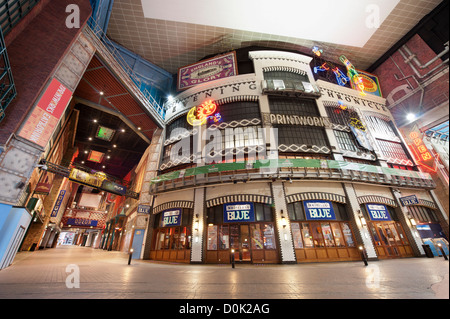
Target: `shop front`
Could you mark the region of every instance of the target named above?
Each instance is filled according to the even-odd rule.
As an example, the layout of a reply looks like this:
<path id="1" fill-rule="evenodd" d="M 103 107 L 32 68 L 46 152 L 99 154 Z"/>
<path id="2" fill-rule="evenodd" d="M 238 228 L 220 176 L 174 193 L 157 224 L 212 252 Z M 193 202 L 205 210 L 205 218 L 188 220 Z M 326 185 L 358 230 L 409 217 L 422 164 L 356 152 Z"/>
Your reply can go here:
<path id="1" fill-rule="evenodd" d="M 207 210 L 207 226 L 206 247 L 205 263 L 230 263 L 233 255 L 236 263 L 279 263 L 279 253 L 277 247 L 273 217 L 272 207 L 268 204 L 249 202 L 235 202 L 209 207 Z"/>
<path id="2" fill-rule="evenodd" d="M 377 252 L 378 258 L 382 259 L 406 257 L 413 257 L 414 255 L 408 239 L 402 226 L 398 219 L 394 209 L 392 207 L 378 203 L 367 203 L 361 207 L 364 212 L 365 219 L 367 217 L 367 225 Z"/>
<path id="3" fill-rule="evenodd" d="M 193 218 L 193 209 L 189 208 L 170 208 L 159 213 L 155 218 L 155 227 L 153 235 L 152 248 L 150 255 L 150 259 L 164 261 L 185 262 L 189 264 L 190 260 L 192 231 L 191 226 Z"/>
<path id="4" fill-rule="evenodd" d="M 346 209 L 344 204 L 325 200 L 305 200 L 288 204 L 288 211 L 291 224 L 292 234 L 297 262 L 319 262 L 361 260 Z"/>

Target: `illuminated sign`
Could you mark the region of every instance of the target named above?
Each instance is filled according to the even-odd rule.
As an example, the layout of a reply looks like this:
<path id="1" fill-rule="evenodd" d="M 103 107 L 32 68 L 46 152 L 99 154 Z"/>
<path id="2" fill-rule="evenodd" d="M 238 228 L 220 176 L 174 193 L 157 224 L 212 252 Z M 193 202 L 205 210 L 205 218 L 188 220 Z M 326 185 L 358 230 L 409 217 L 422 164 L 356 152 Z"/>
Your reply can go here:
<path id="1" fill-rule="evenodd" d="M 412 195 L 408 196 L 399 198 L 402 204 L 402 206 L 417 205 L 419 204 L 419 201 L 416 195 Z"/>
<path id="2" fill-rule="evenodd" d="M 212 116 L 218 120 L 214 122 L 219 122 L 221 119 L 221 115 L 218 113 L 214 115 L 217 108 L 217 106 L 213 100 L 208 100 L 198 106 L 195 106 L 190 109 L 187 115 L 187 122 L 193 126 L 197 126 L 205 124 L 208 118 Z"/>
<path id="3" fill-rule="evenodd" d="M 93 220 L 82 218 L 69 218 L 66 224 L 69 225 L 76 226 L 93 227 L 97 227 L 98 223 L 98 221 L 97 220 Z"/>
<path id="4" fill-rule="evenodd" d="M 198 84 L 207 82 L 223 78 L 237 75 L 237 68 L 235 52 L 233 52 L 206 60 L 184 67 L 178 69 L 178 90 L 183 90 Z"/>
<path id="5" fill-rule="evenodd" d="M 432 153 L 428 149 L 424 143 L 422 138 L 422 134 L 416 125 L 414 125 L 406 136 L 406 140 L 416 159 L 422 166 L 433 171 L 436 171 L 437 167 L 436 159 Z"/>
<path id="6" fill-rule="evenodd" d="M 312 48 L 313 53 L 320 57 L 323 52 L 323 50 L 318 48 L 319 47 L 315 46 Z"/>
<path id="7" fill-rule="evenodd" d="M 178 208 L 176 209 L 168 210 L 163 212 L 162 221 L 162 226 L 164 227 L 177 226 L 181 225 L 181 210 L 182 209 Z"/>
<path id="8" fill-rule="evenodd" d="M 390 221 L 391 219 L 390 214 L 389 216 L 388 210 L 386 206 L 382 204 L 366 204 L 366 207 L 369 214 L 371 220 L 376 221 Z"/>
<path id="9" fill-rule="evenodd" d="M 351 80 L 353 83 L 354 87 L 358 89 L 359 90 L 361 95 L 366 95 L 363 90 L 365 89 L 363 79 L 356 70 L 350 61 L 343 55 L 340 56 L 340 61 L 343 62 L 347 69 L 348 75 Z"/>
<path id="10" fill-rule="evenodd" d="M 115 130 L 103 126 L 99 126 L 97 131 L 96 136 L 97 138 L 102 139 L 107 141 L 111 141 L 115 133 Z"/>
<path id="11" fill-rule="evenodd" d="M 44 148 L 49 140 L 63 113 L 72 96 L 72 92 L 57 80 L 53 79 L 47 88 L 18 134 L 19 136 L 37 144 Z"/>
<path id="12" fill-rule="evenodd" d="M 368 93 L 373 95 L 382 97 L 381 87 L 380 86 L 379 82 L 378 77 L 365 71 L 357 70 L 358 73 L 361 81 L 364 87 L 364 91 Z M 353 89 L 359 89 L 353 84 L 355 83 L 351 82 L 351 85 Z"/>
<path id="13" fill-rule="evenodd" d="M 95 174 L 91 174 L 75 168 L 72 168 L 71 173 L 70 171 L 69 179 L 75 182 L 88 185 L 90 186 L 99 187 L 102 185 L 103 180 L 105 180 L 107 176 L 103 173 L 99 172 Z"/>
<path id="14" fill-rule="evenodd" d="M 317 200 L 308 200 L 303 202 L 304 204 L 306 219 L 309 220 L 334 220 L 336 219 L 333 207 L 331 201 Z"/>
<path id="15" fill-rule="evenodd" d="M 103 159 L 105 154 L 101 152 L 91 150 L 89 153 L 87 160 L 92 161 L 100 164 Z"/>
<path id="16" fill-rule="evenodd" d="M 253 203 L 249 202 L 240 202 L 236 203 L 223 204 L 224 222 L 254 222 L 255 220 L 254 210 Z"/>
<path id="17" fill-rule="evenodd" d="M 61 190 L 56 202 L 52 211 L 51 216 L 52 217 L 56 217 L 57 215 L 63 200 L 66 193 L 66 190 Z"/>
<path id="18" fill-rule="evenodd" d="M 271 124 L 283 125 L 287 125 L 316 126 L 329 128 L 331 127 L 331 123 L 327 117 L 303 116 L 294 115 L 276 114 L 268 114 Z"/>

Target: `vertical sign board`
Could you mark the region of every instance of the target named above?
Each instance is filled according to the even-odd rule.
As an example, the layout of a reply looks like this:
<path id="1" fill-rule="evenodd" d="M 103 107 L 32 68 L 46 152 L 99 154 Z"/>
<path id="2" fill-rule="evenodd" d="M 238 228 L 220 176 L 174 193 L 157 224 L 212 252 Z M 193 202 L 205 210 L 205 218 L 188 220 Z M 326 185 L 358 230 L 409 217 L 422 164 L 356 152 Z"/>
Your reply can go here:
<path id="1" fill-rule="evenodd" d="M 428 149 L 422 139 L 423 135 L 419 128 L 418 128 L 417 124 L 413 124 L 403 129 L 403 134 L 408 145 L 415 157 L 418 162 L 424 167 L 430 170 L 435 171 L 437 170 L 437 162 L 435 157 L 432 152 Z"/>
<path id="2" fill-rule="evenodd" d="M 57 217 L 58 212 L 63 201 L 66 191 L 67 190 L 61 190 L 55 204 L 51 214 L 51 217 Z"/>
<path id="3" fill-rule="evenodd" d="M 19 136 L 37 144 L 44 148 L 51 137 L 55 128 L 57 125 L 64 111 L 72 96 L 72 92 L 68 89 L 56 79 L 53 79 L 40 99 L 24 125 L 19 132 Z"/>
<path id="4" fill-rule="evenodd" d="M 233 222 L 255 222 L 254 208 L 252 202 L 237 202 L 235 203 L 229 203 L 223 205 L 223 214 L 224 222 L 228 223 Z"/>
<path id="5" fill-rule="evenodd" d="M 176 209 L 172 209 L 164 211 L 163 214 L 162 219 L 163 217 L 162 223 L 164 228 L 165 227 L 177 226 L 181 225 L 181 210 L 182 209 L 178 208 Z"/>
<path id="6" fill-rule="evenodd" d="M 336 219 L 333 207 L 332 202 L 323 200 L 307 200 L 303 202 L 305 210 L 306 220 L 334 220 Z"/>
<path id="7" fill-rule="evenodd" d="M 366 204 L 366 208 L 371 220 L 376 221 L 391 221 L 391 218 L 388 212 L 388 210 L 386 206 L 382 204 Z"/>

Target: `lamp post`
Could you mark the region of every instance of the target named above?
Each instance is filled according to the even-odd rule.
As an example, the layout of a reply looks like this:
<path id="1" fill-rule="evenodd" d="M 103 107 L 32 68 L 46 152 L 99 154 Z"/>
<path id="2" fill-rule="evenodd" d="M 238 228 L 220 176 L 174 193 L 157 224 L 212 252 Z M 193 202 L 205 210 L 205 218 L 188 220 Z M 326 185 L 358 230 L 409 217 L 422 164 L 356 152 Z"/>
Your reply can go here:
<path id="1" fill-rule="evenodd" d="M 444 251 L 441 243 L 439 243 L 437 244 L 445 260 L 448 260 L 448 258 L 445 253 L 445 251 Z"/>
<path id="2" fill-rule="evenodd" d="M 133 251 L 134 251 L 132 247 L 129 251 L 129 254 L 128 265 L 130 265 L 132 257 Z"/>
<path id="3" fill-rule="evenodd" d="M 369 266 L 368 265 L 367 257 L 365 253 L 364 248 L 361 244 L 359 247 L 359 249 L 361 252 L 362 259 L 365 265 L 365 266 Z"/>

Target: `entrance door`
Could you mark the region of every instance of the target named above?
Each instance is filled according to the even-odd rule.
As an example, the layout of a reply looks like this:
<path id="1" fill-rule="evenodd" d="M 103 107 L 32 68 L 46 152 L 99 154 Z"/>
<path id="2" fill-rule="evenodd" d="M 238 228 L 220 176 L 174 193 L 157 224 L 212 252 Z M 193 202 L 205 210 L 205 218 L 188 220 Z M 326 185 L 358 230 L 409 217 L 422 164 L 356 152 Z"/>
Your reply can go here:
<path id="1" fill-rule="evenodd" d="M 409 246 L 406 241 L 406 237 L 403 235 L 403 231 L 400 225 L 395 226 L 395 222 L 372 222 L 368 223 L 371 230 L 372 237 L 377 247 L 378 252 L 381 258 L 392 258 L 404 256 L 409 255 L 407 251 L 405 246 Z"/>
<path id="2" fill-rule="evenodd" d="M 230 226 L 230 248 L 235 250 L 234 251 L 235 262 L 251 262 L 251 255 L 250 242 L 251 244 L 249 225 L 247 224 L 235 224 Z"/>

